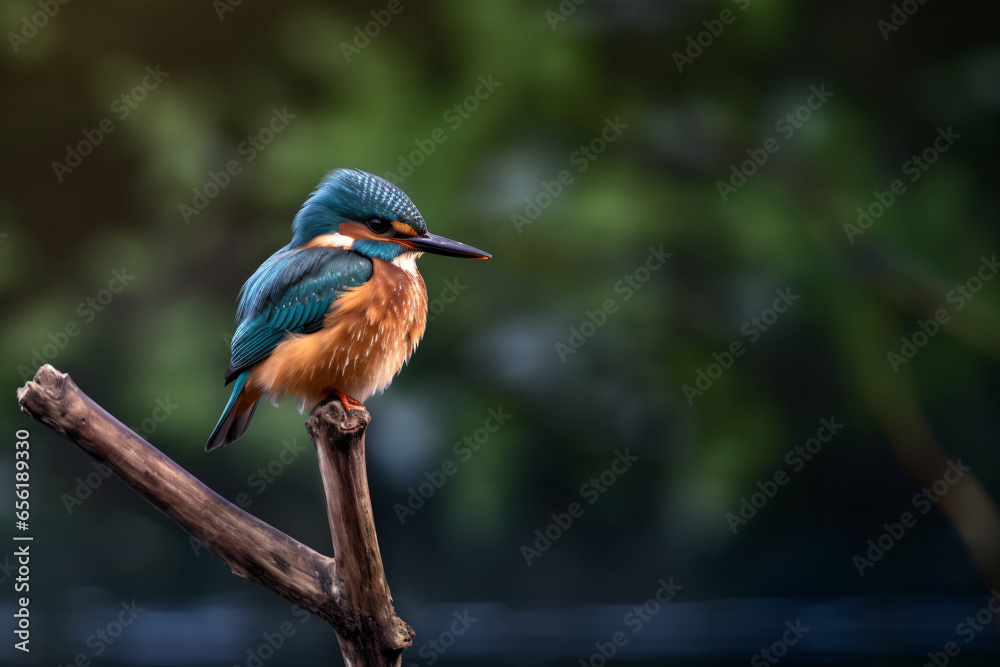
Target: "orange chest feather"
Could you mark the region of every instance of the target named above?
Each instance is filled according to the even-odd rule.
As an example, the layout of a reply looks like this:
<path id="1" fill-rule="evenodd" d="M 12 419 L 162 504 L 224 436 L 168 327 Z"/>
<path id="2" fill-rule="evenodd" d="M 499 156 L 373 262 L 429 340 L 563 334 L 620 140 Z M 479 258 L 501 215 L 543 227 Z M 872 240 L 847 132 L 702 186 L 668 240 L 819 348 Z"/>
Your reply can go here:
<path id="1" fill-rule="evenodd" d="M 350 347 L 356 344 L 382 350 L 381 340 L 391 348 L 394 343 L 406 351 L 407 358 L 422 338 L 426 325 L 428 303 L 425 285 L 412 260 L 402 268 L 393 263 L 373 259 L 373 277 L 363 285 L 348 290 L 337 299 L 327 316 L 324 330 Z"/>
<path id="2" fill-rule="evenodd" d="M 399 265 L 374 259 L 372 278 L 361 286 L 348 289 L 338 297 L 325 319 L 324 328 L 310 335 L 291 335 L 279 345 L 270 356 L 253 370 L 249 381 L 261 394 L 275 398 L 285 395 L 307 398 L 307 403 L 317 402 L 336 389 L 361 401 L 386 388 L 415 349 L 425 331 L 428 301 L 425 285 L 411 258 Z"/>

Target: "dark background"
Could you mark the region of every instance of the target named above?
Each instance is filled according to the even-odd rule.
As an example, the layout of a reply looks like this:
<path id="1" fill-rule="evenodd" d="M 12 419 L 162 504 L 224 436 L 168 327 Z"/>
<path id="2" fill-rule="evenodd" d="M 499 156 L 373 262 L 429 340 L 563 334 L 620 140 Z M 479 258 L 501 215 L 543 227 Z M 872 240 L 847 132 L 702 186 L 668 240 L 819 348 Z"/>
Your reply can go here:
<path id="1" fill-rule="evenodd" d="M 290 603 L 237 577 L 113 477 L 90 490 L 91 459 L 15 409 L 14 393 L 44 360 L 69 373 L 88 394 L 225 497 L 248 496 L 250 512 L 327 554 L 330 541 L 314 452 L 292 402 L 260 407 L 246 438 L 209 455 L 201 450 L 229 394 L 222 384 L 239 287 L 262 260 L 288 241 L 291 217 L 322 175 L 338 166 L 393 173 L 440 127 L 445 137 L 402 183 L 433 231 L 491 251 L 490 263 L 426 257 L 419 262 L 433 303 L 448 288 L 417 354 L 385 395 L 370 400 L 369 472 L 383 558 L 398 610 L 418 633 L 403 665 L 432 665 L 431 639 L 450 644 L 439 660 L 448 664 L 599 665 L 595 645 L 625 631 L 618 664 L 746 664 L 797 621 L 810 628 L 781 664 L 845 661 L 868 665 L 920 665 L 952 640 L 963 650 L 955 665 L 995 664 L 996 631 L 990 623 L 967 644 L 958 624 L 984 607 L 1000 576 L 997 449 L 1000 341 L 1000 281 L 987 282 L 961 310 L 947 296 L 999 250 L 996 197 L 1000 56 L 994 3 L 903 2 L 914 12 L 898 30 L 879 29 L 894 11 L 890 2 L 673 2 L 588 0 L 552 28 L 552 2 L 409 2 L 349 62 L 342 49 L 388 3 L 244 2 L 224 12 L 211 2 L 71 1 L 25 42 L 10 42 L 40 5 L 11 0 L 2 9 L 3 132 L 0 138 L 0 344 L 4 357 L 2 485 L 12 483 L 14 431 L 29 428 L 32 442 L 32 654 L 0 646 L 6 664 L 68 665 L 80 654 L 106 665 L 245 665 L 285 620 L 298 628 L 263 665 L 340 664 L 336 638 L 323 622 L 294 615 Z M 528 566 L 521 550 L 575 501 L 585 512 Z M 458 470 L 404 523 L 396 507 L 449 458 Z M 854 560 L 908 510 L 916 521 L 861 577 Z M 798 472 L 784 457 L 831 417 L 844 427 Z M 959 459 L 970 471 L 924 514 L 911 499 Z M 778 471 L 788 480 L 734 536 L 728 518 Z M 99 656 L 87 639 L 133 601 L 145 610 Z M 590 504 L 580 488 L 626 450 L 639 460 Z M 683 588 L 636 633 L 625 616 L 671 579 Z M 615 285 L 660 247 L 673 255 L 627 301 Z M 563 362 L 557 347 L 609 298 L 617 310 Z M 897 179 L 906 189 L 861 236 L 844 229 Z M 949 127 L 958 137 L 914 183 L 904 165 Z M 723 201 L 718 186 L 773 137 L 779 148 Z M 466 462 L 452 448 L 484 425 L 492 408 L 511 416 Z M 889 361 L 939 308 L 949 317 L 906 364 Z M 241 170 L 187 221 L 181 210 L 234 158 Z M 628 125 L 583 172 L 576 151 L 598 137 L 610 117 Z M 267 126 L 276 108 L 294 116 L 250 162 L 240 143 Z M 766 314 L 780 288 L 799 298 L 751 342 L 743 327 Z M 115 127 L 69 173 L 55 167 L 106 119 Z M 169 73 L 123 116 L 123 102 L 149 68 Z M 721 375 L 709 365 L 736 340 L 745 350 Z M 574 178 L 552 201 L 538 195 L 566 168 Z M 674 57 L 700 35 L 706 47 L 679 71 Z M 448 624 L 466 609 L 477 621 L 451 643 Z M 718 376 L 702 395 L 684 395 L 701 370 Z M 5 560 L 2 615 L 13 613 L 13 582 Z M 806 120 L 789 136 L 775 124 L 798 111 Z M 833 93 L 824 104 L 805 110 L 812 85 Z M 473 100 L 481 76 L 500 83 L 486 99 Z M 133 277 L 119 293 L 102 292 L 122 270 Z M 525 226 L 526 197 L 544 205 Z M 270 465 L 278 474 L 264 485 L 255 471 Z M 12 493 L 5 493 L 3 515 L 13 524 Z M 280 464 L 283 441 L 300 455 Z M 458 127 L 447 111 L 468 104 Z"/>

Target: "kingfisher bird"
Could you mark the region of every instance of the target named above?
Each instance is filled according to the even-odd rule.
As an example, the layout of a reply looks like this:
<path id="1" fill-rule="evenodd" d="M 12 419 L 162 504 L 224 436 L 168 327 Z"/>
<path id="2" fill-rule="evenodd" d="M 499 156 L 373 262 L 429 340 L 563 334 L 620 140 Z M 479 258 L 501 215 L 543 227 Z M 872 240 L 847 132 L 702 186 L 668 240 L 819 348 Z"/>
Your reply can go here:
<path id="1" fill-rule="evenodd" d="M 247 281 L 240 293 L 230 365 L 225 377 L 226 384 L 234 383 L 233 392 L 206 446 L 206 451 L 234 442 L 245 433 L 259 400 L 265 398 L 274 404 L 283 396 L 294 396 L 301 414 L 335 393 L 347 410 L 363 407 L 363 401 L 386 388 L 416 348 L 425 331 L 428 301 L 425 285 L 415 262 L 424 252 L 454 257 L 489 259 L 492 255 L 469 246 L 428 232 L 423 216 L 402 189 L 382 178 L 356 169 L 335 169 L 312 192 L 293 219 L 291 242 L 268 258 Z"/>

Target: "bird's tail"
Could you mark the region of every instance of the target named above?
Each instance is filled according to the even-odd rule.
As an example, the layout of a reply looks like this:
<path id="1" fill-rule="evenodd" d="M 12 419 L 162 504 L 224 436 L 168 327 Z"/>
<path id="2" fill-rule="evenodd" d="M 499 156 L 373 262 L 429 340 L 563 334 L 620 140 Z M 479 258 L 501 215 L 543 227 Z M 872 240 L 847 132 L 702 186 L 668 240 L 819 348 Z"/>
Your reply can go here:
<path id="1" fill-rule="evenodd" d="M 231 444 L 244 434 L 251 420 L 258 401 L 260 397 L 252 398 L 244 388 L 250 371 L 244 371 L 236 379 L 232 394 L 219 421 L 205 446 L 205 451 L 210 451 L 220 446 Z"/>

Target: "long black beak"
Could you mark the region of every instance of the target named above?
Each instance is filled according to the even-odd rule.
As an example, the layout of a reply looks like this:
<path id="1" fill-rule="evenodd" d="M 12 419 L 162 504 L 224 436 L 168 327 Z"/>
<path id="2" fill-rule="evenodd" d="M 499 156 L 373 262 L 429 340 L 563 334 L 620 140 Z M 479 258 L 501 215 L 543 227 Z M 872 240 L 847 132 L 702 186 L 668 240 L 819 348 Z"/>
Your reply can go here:
<path id="1" fill-rule="evenodd" d="M 490 259 L 490 254 L 465 244 L 433 234 L 428 233 L 422 236 L 392 239 L 403 245 L 419 251 L 453 257 L 465 258 Z"/>

